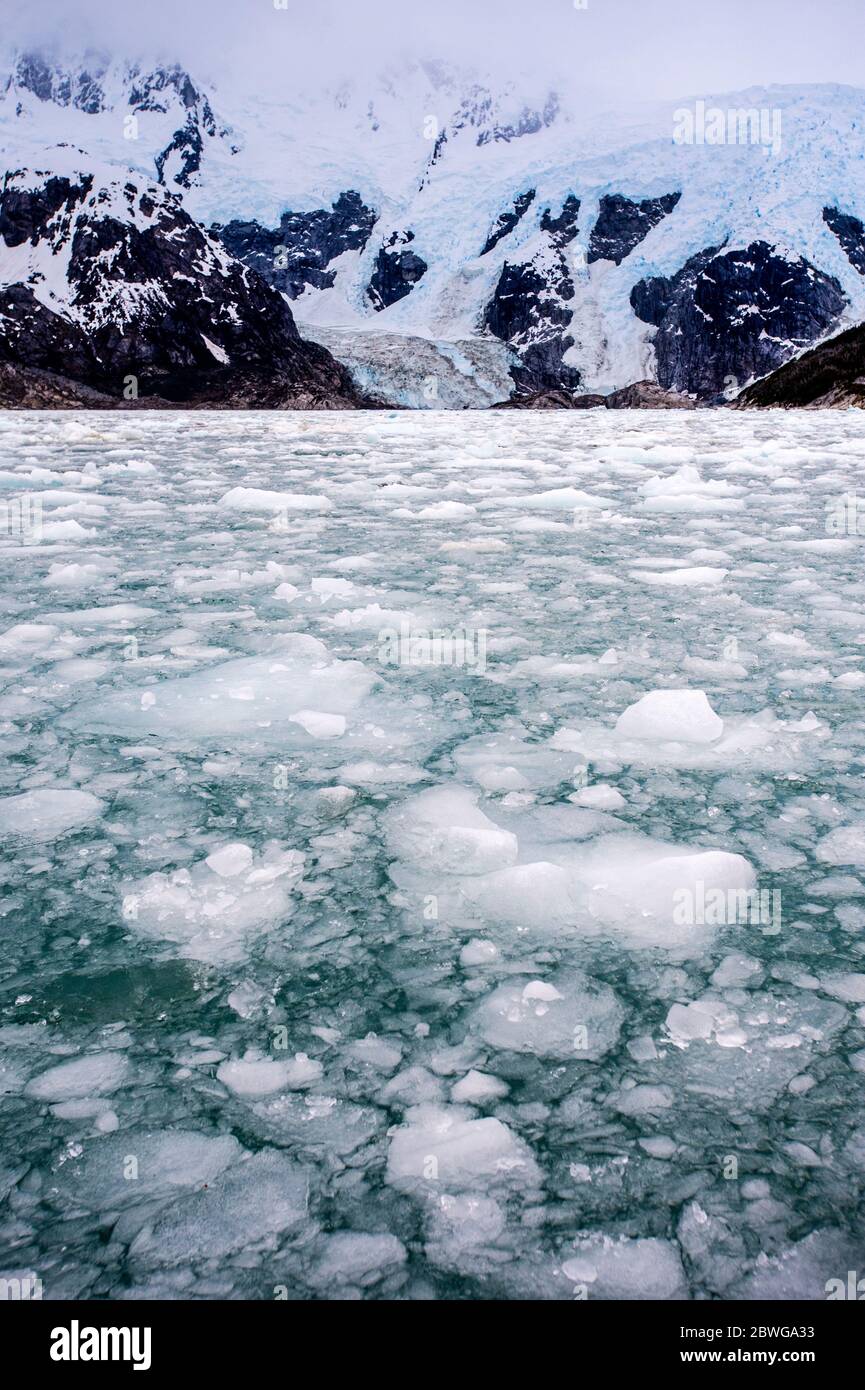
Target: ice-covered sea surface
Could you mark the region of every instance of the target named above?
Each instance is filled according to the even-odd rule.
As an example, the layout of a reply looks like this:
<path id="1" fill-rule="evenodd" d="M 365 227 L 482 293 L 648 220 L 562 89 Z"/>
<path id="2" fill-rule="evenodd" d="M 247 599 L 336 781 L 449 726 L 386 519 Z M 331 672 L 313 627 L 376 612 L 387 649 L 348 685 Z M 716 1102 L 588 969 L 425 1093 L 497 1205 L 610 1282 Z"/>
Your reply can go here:
<path id="1" fill-rule="evenodd" d="M 597 413 L 570 414 L 10 414 L 0 419 L 3 582 L 0 829 L 4 854 L 0 999 L 0 1274 L 40 1279 L 45 1298 L 826 1298 L 865 1273 L 865 723 L 865 503 L 855 497 L 865 458 L 862 414 Z"/>

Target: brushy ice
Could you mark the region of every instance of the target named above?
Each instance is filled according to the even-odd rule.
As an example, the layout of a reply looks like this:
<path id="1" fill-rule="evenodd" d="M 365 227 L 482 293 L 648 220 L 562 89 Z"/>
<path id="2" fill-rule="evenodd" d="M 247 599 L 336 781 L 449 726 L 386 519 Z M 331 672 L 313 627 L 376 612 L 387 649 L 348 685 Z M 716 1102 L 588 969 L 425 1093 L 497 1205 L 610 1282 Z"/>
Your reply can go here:
<path id="1" fill-rule="evenodd" d="M 50 1298 L 825 1298 L 865 1267 L 863 1216 L 865 1041 L 865 601 L 863 536 L 838 533 L 839 500 L 855 493 L 861 468 L 861 415 L 593 412 L 516 414 L 10 414 L 0 419 L 0 489 L 40 499 L 41 536 L 0 535 L 5 620 L 1 626 L 3 925 L 0 1002 L 0 1270 L 32 1271 Z"/>

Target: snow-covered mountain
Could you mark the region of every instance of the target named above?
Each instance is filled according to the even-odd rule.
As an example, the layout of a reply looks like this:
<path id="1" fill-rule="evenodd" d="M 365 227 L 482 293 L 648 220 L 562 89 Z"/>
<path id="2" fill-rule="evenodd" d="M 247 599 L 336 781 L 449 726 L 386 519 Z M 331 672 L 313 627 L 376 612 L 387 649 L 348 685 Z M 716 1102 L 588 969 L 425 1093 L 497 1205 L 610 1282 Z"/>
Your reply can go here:
<path id="1" fill-rule="evenodd" d="M 301 341 L 287 301 L 255 273 L 231 256 L 214 233 L 205 231 L 185 210 L 178 195 L 146 179 L 94 164 L 90 157 L 65 147 L 52 151 L 51 168 L 8 171 L 0 183 L 0 362 L 70 379 L 109 398 L 129 400 L 158 396 L 164 400 L 215 404 L 327 404 L 332 399 L 351 405 L 355 394 L 346 373 L 321 347 Z"/>
<path id="2" fill-rule="evenodd" d="M 93 161 L 133 171 L 179 194 L 186 212 L 219 235 L 226 248 L 289 299 L 302 332 L 335 346 L 360 382 L 392 400 L 415 406 L 485 404 L 514 390 L 606 394 L 646 379 L 706 401 L 723 400 L 822 339 L 865 319 L 865 92 L 838 86 L 769 88 L 608 113 L 586 109 L 543 87 L 504 85 L 436 63 L 408 63 L 370 80 L 255 100 L 175 67 L 109 61 L 90 54 L 62 63 L 18 53 L 0 63 L 0 138 L 7 167 L 51 169 L 57 141 L 72 142 Z M 713 143 L 703 129 L 715 110 L 738 118 L 741 143 Z M 483 389 L 474 390 L 479 352 L 485 367 Z"/>

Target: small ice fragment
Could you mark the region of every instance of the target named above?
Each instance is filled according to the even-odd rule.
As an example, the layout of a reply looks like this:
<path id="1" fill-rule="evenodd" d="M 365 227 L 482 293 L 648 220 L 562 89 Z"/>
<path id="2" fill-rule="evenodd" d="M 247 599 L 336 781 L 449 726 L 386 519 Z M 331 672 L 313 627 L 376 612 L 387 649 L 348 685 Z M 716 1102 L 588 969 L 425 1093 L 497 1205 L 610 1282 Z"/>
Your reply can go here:
<path id="1" fill-rule="evenodd" d="M 723 732 L 723 722 L 712 708 L 704 691 L 687 689 L 669 690 L 653 690 L 630 706 L 619 717 L 616 724 L 616 733 L 626 739 L 649 739 L 684 743 L 707 744 L 718 740 Z"/>
<path id="2" fill-rule="evenodd" d="M 214 851 L 208 856 L 205 861 L 210 869 L 221 877 L 228 878 L 233 877 L 246 870 L 250 867 L 253 861 L 253 851 L 246 845 L 239 842 L 233 842 Z"/>
<path id="3" fill-rule="evenodd" d="M 452 1087 L 451 1096 L 454 1102 L 459 1103 L 476 1104 L 484 1101 L 502 1098 L 508 1093 L 508 1086 L 498 1078 L 472 1069 L 458 1082 Z"/>
<path id="4" fill-rule="evenodd" d="M 328 739 L 342 736 L 345 732 L 346 726 L 346 719 L 344 715 L 311 710 L 301 710 L 289 716 L 289 722 L 299 724 L 307 733 L 316 738 Z"/>

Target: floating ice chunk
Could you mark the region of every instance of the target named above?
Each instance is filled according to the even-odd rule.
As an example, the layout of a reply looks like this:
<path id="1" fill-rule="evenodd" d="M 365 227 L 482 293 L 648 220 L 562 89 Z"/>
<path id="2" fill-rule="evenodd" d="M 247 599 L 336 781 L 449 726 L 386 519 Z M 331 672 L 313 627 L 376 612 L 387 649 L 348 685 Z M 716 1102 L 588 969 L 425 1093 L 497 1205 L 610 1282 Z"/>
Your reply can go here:
<path id="1" fill-rule="evenodd" d="M 208 855 L 205 861 L 209 868 L 221 877 L 226 878 L 234 877 L 238 874 L 249 869 L 253 861 L 253 853 L 250 847 L 239 842 L 235 842 L 224 846 Z"/>
<path id="2" fill-rule="evenodd" d="M 343 578 L 326 576 L 312 579 L 310 585 L 311 592 L 319 595 L 322 601 L 336 596 L 347 597 L 353 594 L 355 590 L 354 582 Z"/>
<path id="3" fill-rule="evenodd" d="M 606 1300 L 677 1300 L 687 1298 L 687 1282 L 677 1247 L 671 1242 L 656 1238 L 632 1239 L 623 1237 L 615 1240 L 601 1234 L 592 1234 L 574 1241 L 573 1252 L 562 1261 L 562 1270 L 573 1283 L 587 1286 L 588 1298 Z"/>
<path id="4" fill-rule="evenodd" d="M 865 1004 L 865 973 L 837 973 L 821 977 L 820 988 L 832 997 L 847 1003 Z"/>
<path id="5" fill-rule="evenodd" d="M 720 738 L 724 730 L 723 720 L 713 711 L 704 690 L 681 689 L 652 691 L 630 706 L 618 717 L 615 732 L 625 738 L 666 740 L 686 743 L 709 744 Z"/>
<path id="6" fill-rule="evenodd" d="M 322 788 L 317 794 L 317 803 L 322 812 L 329 816 L 335 817 L 343 815 L 355 801 L 358 794 L 353 788 L 341 785 L 337 785 L 330 787 Z"/>
<path id="7" fill-rule="evenodd" d="M 555 987 L 547 981 L 535 980 L 525 986 L 522 992 L 523 1002 L 534 1001 L 545 1003 L 561 1000 L 563 996 Z"/>
<path id="8" fill-rule="evenodd" d="M 737 904 L 742 893 L 753 889 L 757 880 L 751 865 L 741 855 L 665 844 L 629 834 L 613 834 L 591 841 L 574 855 L 574 873 L 583 891 L 583 911 L 589 913 L 589 922 L 582 916 L 577 924 L 582 932 L 599 931 L 605 923 L 631 943 L 697 949 L 718 927 L 700 907 L 714 890 Z M 724 922 L 735 913 L 726 912 Z"/>
<path id="9" fill-rule="evenodd" d="M 148 1264 L 171 1264 L 222 1258 L 246 1247 L 266 1242 L 271 1248 L 278 1237 L 299 1231 L 308 1221 L 309 1173 L 285 1154 L 266 1149 L 234 1165 L 204 1189 L 177 1200 L 133 1239 L 128 1258 Z"/>
<path id="10" fill-rule="evenodd" d="M 449 499 L 428 505 L 416 513 L 417 518 L 433 520 L 460 520 L 472 517 L 478 512 L 475 506 Z"/>
<path id="11" fill-rule="evenodd" d="M 498 1078 L 472 1069 L 450 1089 L 453 1102 L 472 1105 L 502 1098 L 508 1093 L 508 1085 Z"/>
<path id="12" fill-rule="evenodd" d="M 528 495 L 501 499 L 499 505 L 532 510 L 548 510 L 570 512 L 577 510 L 602 510 L 607 505 L 603 500 L 580 489 L 569 486 Z"/>
<path id="13" fill-rule="evenodd" d="M 47 614 L 48 621 L 62 626 L 81 627 L 87 628 L 107 626 L 127 629 L 156 615 L 157 609 L 129 603 L 118 604 Z"/>
<path id="14" fill-rule="evenodd" d="M 666 1027 L 671 1037 L 678 1043 L 687 1043 L 698 1038 L 709 1039 L 715 1028 L 714 1010 L 699 1006 L 696 1002 L 688 1005 L 675 1004 L 669 1011 L 666 1020 Z"/>
<path id="15" fill-rule="evenodd" d="M 328 511 L 333 508 L 333 502 L 324 495 L 282 492 L 242 487 L 234 487 L 220 499 L 219 505 L 231 510 L 246 512 L 278 513 L 284 511 L 296 511 L 319 512 Z"/>
<path id="16" fill-rule="evenodd" d="M 291 603 L 298 595 L 300 591 L 296 586 L 288 582 L 285 582 L 280 584 L 274 592 L 274 598 L 279 599 L 287 603 Z"/>
<path id="17" fill-rule="evenodd" d="M 726 956 L 711 976 L 711 981 L 717 988 L 738 988 L 759 984 L 763 976 L 763 970 L 760 962 L 743 954 L 735 953 Z"/>
<path id="18" fill-rule="evenodd" d="M 76 831 L 98 819 L 105 809 L 104 803 L 91 793 L 67 788 L 41 788 L 13 796 L 0 798 L 0 836 L 19 836 L 41 841 L 53 840 L 64 834 Z"/>
<path id="19" fill-rule="evenodd" d="M 427 779 L 428 775 L 423 768 L 407 763 L 394 763 L 387 765 L 371 761 L 364 761 L 343 766 L 339 771 L 339 775 L 344 781 L 358 786 L 375 787 L 391 785 L 411 785 Z"/>
<path id="20" fill-rule="evenodd" d="M 447 1268 L 464 1269 L 467 1259 L 493 1244 L 506 1228 L 506 1217 L 501 1205 L 491 1197 L 472 1194 L 459 1194 L 445 1193 L 440 1196 L 428 1214 L 426 1254 L 432 1263 Z"/>
<path id="21" fill-rule="evenodd" d="M 26 623 L 13 626 L 0 635 L 0 653 L 4 658 L 30 656 L 50 646 L 58 636 L 59 628 L 55 624 L 35 623 Z"/>
<path id="22" fill-rule="evenodd" d="M 91 700 L 64 715 L 60 721 L 73 727 L 125 733 L 132 727 L 137 735 L 148 733 L 195 738 L 266 737 L 285 742 L 292 736 L 305 742 L 304 736 L 293 732 L 292 716 L 298 710 L 351 717 L 378 683 L 378 677 L 359 662 L 332 659 L 323 643 L 303 634 L 285 634 L 274 647 L 274 655 L 227 661 L 198 673 L 160 681 L 153 689 L 158 699 L 152 707 L 142 711 L 140 697 L 135 687 L 110 693 L 96 706 Z"/>
<path id="23" fill-rule="evenodd" d="M 112 1093 L 123 1084 L 129 1068 L 126 1056 L 119 1052 L 99 1052 L 86 1054 L 50 1068 L 31 1080 L 25 1088 L 25 1096 L 41 1101 L 57 1102 Z"/>
<path id="24" fill-rule="evenodd" d="M 673 474 L 665 478 L 656 475 L 642 484 L 643 506 L 649 512 L 669 512 L 722 513 L 741 509 L 744 505 L 738 495 L 740 489 L 723 480 L 704 481 L 696 467 L 686 463 Z"/>
<path id="25" fill-rule="evenodd" d="M 664 1050 L 655 1062 L 646 1063 L 640 1078 L 671 1086 L 677 1095 L 684 1091 L 701 1097 L 702 1104 L 735 1114 L 761 1113 L 807 1066 L 814 1050 L 824 1051 L 849 1018 L 844 1006 L 800 991 L 788 998 L 751 992 L 744 1004 L 737 1003 L 735 1012 L 721 1000 L 707 996 L 688 1005 L 672 1006 L 666 1022 L 672 1045 Z"/>
<path id="26" fill-rule="evenodd" d="M 343 1156 L 361 1147 L 383 1126 L 382 1112 L 376 1108 L 357 1105 L 334 1097 L 315 1093 L 303 1095 L 291 1090 L 253 1102 L 245 1118 L 249 1127 L 269 1141 L 282 1147 L 290 1146 L 331 1163 L 334 1155 Z"/>
<path id="27" fill-rule="evenodd" d="M 856 1299 L 861 1296 L 855 1284 L 859 1274 L 854 1274 L 852 1295 L 847 1272 L 861 1270 L 861 1241 L 841 1230 L 829 1228 L 813 1231 L 804 1239 L 774 1255 L 759 1257 L 752 1274 L 728 1291 L 728 1298 L 762 1301 L 816 1301 Z"/>
<path id="28" fill-rule="evenodd" d="M 822 1167 L 822 1160 L 816 1152 L 809 1146 L 801 1142 L 796 1141 L 787 1143 L 782 1145 L 782 1150 L 797 1167 Z"/>
<path id="29" fill-rule="evenodd" d="M 314 1286 L 330 1288 L 351 1285 L 366 1287 L 378 1281 L 406 1262 L 408 1253 L 398 1238 L 390 1234 L 371 1234 L 351 1231 L 337 1233 L 328 1237 L 323 1250 L 309 1274 L 309 1282 Z"/>
<path id="30" fill-rule="evenodd" d="M 383 1088 L 379 1098 L 382 1103 L 388 1105 L 397 1105 L 406 1108 L 427 1103 L 436 1103 L 444 1100 L 444 1087 L 442 1081 L 426 1068 L 421 1066 L 412 1066 L 398 1073 L 389 1080 Z"/>
<path id="31" fill-rule="evenodd" d="M 76 520 L 72 518 L 43 522 L 41 528 L 41 540 L 52 542 L 84 539 L 94 535 L 96 531 L 84 527 Z"/>
<path id="32" fill-rule="evenodd" d="M 50 1200 L 54 1195 L 71 1205 L 82 1205 L 92 1211 L 105 1211 L 171 1194 L 179 1188 L 198 1186 L 209 1183 L 229 1165 L 236 1162 L 244 1152 L 237 1140 L 229 1135 L 209 1135 L 183 1130 L 127 1130 L 120 1133 L 86 1142 L 81 1153 L 71 1158 L 67 1156 L 45 1186 Z"/>
<path id="33" fill-rule="evenodd" d="M 408 1111 L 406 1125 L 393 1132 L 388 1153 L 387 1180 L 398 1188 L 428 1185 L 433 1191 L 485 1187 L 497 1181 L 517 1183 L 521 1188 L 536 1186 L 541 1177 L 530 1151 L 505 1125 L 493 1117 L 466 1119 L 460 1108 L 423 1105 Z"/>
<path id="34" fill-rule="evenodd" d="M 865 868 L 865 823 L 846 826 L 841 826 L 831 831 L 818 842 L 816 849 L 816 856 L 820 861 L 836 865 L 849 865 L 859 868 Z"/>
<path id="35" fill-rule="evenodd" d="M 688 1257 L 693 1278 L 712 1292 L 722 1294 L 733 1281 L 740 1277 L 745 1264 L 745 1243 L 740 1233 L 733 1230 L 726 1220 L 705 1210 L 697 1201 L 691 1201 L 681 1212 L 676 1234 L 681 1248 Z"/>
<path id="36" fill-rule="evenodd" d="M 583 788 L 569 797 L 573 804 L 603 811 L 616 811 L 626 807 L 626 800 L 618 790 L 604 783 L 598 783 Z"/>
<path id="37" fill-rule="evenodd" d="M 341 714 L 331 714 L 320 711 L 303 709 L 289 716 L 290 722 L 298 724 L 312 737 L 322 739 L 328 739 L 340 737 L 346 732 L 346 717 Z"/>
<path id="38" fill-rule="evenodd" d="M 479 1004 L 470 1018 L 470 1028 L 481 1036 L 488 1045 L 498 1050 L 531 1053 L 540 1057 L 572 1061 L 596 1061 L 615 1045 L 625 1016 L 623 1007 L 610 987 L 578 971 L 557 973 L 550 981 L 534 982 L 516 979 L 501 985 Z M 537 982 L 546 987 L 544 997 L 539 997 L 532 987 Z"/>
<path id="39" fill-rule="evenodd" d="M 729 572 L 726 568 L 704 567 L 687 567 L 660 572 L 656 572 L 645 570 L 631 571 L 631 577 L 645 584 L 676 587 L 699 587 L 718 586 L 723 582 Z"/>
<path id="40" fill-rule="evenodd" d="M 652 1157 L 663 1160 L 671 1159 L 679 1147 L 676 1142 L 671 1136 L 649 1136 L 642 1138 L 638 1141 L 642 1149 Z"/>
<path id="41" fill-rule="evenodd" d="M 467 968 L 494 963 L 500 956 L 500 950 L 493 941 L 474 938 L 460 950 L 460 964 Z"/>
<path id="42" fill-rule="evenodd" d="M 528 928 L 541 929 L 573 922 L 577 915 L 579 899 L 575 898 L 573 876 L 566 869 L 553 863 L 535 862 L 488 873 L 464 885 L 463 891 L 467 899 L 474 904 L 485 918 Z"/>
<path id="43" fill-rule="evenodd" d="M 331 621 L 336 629 L 367 631 L 379 633 L 386 629 L 400 630 L 404 624 L 410 631 L 414 621 L 412 613 L 402 610 L 383 609 L 377 602 L 354 609 L 342 609 L 335 613 Z"/>
<path id="44" fill-rule="evenodd" d="M 293 908 L 292 889 L 303 871 L 304 855 L 271 843 L 249 869 L 239 869 L 229 878 L 223 877 L 206 861 L 168 873 L 157 872 L 124 885 L 123 913 L 129 924 L 144 935 L 176 943 L 182 956 L 205 961 L 237 961 L 243 958 L 246 939 L 287 919 Z"/>
<path id="45" fill-rule="evenodd" d="M 392 852 L 416 869 L 449 874 L 483 874 L 516 862 L 518 851 L 517 836 L 500 828 L 477 807 L 477 794 L 464 787 L 453 785 L 433 788 L 413 796 L 391 813 L 387 821 L 388 839 Z"/>
<path id="46" fill-rule="evenodd" d="M 286 1089 L 302 1089 L 320 1080 L 323 1074 L 321 1062 L 313 1061 L 305 1053 L 298 1053 L 293 1060 L 269 1058 L 254 1050 L 246 1053 L 243 1058 L 223 1062 L 217 1069 L 217 1078 L 236 1095 L 255 1098 L 271 1094 Z"/>
<path id="47" fill-rule="evenodd" d="M 388 1042 L 371 1032 L 365 1038 L 357 1040 L 351 1044 L 347 1050 L 349 1056 L 356 1062 L 370 1066 L 377 1070 L 386 1072 L 393 1071 L 400 1063 L 402 1056 L 401 1048 Z"/>
<path id="48" fill-rule="evenodd" d="M 627 1050 L 633 1059 L 640 1062 L 654 1060 L 657 1056 L 657 1049 L 651 1036 L 647 1034 L 642 1034 L 631 1039 L 627 1044 Z"/>
<path id="49" fill-rule="evenodd" d="M 673 1091 L 667 1086 L 637 1085 L 623 1090 L 611 1098 L 610 1105 L 620 1113 L 628 1116 L 659 1113 L 673 1106 Z"/>

